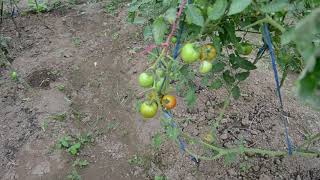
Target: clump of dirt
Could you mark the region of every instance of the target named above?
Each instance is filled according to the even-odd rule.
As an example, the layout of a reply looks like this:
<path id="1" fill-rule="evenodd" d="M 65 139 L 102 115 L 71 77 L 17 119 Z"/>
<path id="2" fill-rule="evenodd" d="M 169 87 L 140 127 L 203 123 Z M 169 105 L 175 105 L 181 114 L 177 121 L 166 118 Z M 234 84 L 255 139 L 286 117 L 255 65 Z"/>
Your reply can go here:
<path id="1" fill-rule="evenodd" d="M 53 73 L 51 70 L 47 69 L 39 69 L 41 70 L 36 70 L 30 73 L 26 78 L 28 83 L 33 87 L 37 87 L 46 88 L 50 86 L 50 82 L 54 82 L 57 78 L 57 74 Z"/>

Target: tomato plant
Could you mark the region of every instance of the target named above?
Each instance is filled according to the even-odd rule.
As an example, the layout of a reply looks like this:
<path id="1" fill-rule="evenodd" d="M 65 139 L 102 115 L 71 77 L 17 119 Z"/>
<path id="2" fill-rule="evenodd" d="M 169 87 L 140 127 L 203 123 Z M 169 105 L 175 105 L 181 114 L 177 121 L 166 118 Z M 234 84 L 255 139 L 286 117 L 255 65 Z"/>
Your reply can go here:
<path id="1" fill-rule="evenodd" d="M 300 77 L 297 81 L 297 93 L 303 100 L 320 110 L 320 74 L 320 29 L 319 25 L 320 9 L 320 2 L 316 0 L 280 0 L 276 1 L 262 0 L 195 0 L 191 1 L 183 0 L 132 0 L 129 9 L 129 20 L 134 23 L 145 25 L 144 33 L 145 39 L 154 39 L 150 44 L 154 44 L 154 49 L 146 48 L 145 52 L 152 54 L 150 60 L 153 64 L 148 68 L 156 73 L 159 78 L 155 85 L 159 100 L 169 85 L 173 85 L 178 95 L 184 97 L 186 104 L 190 107 L 194 106 L 197 98 L 196 90 L 198 85 L 195 81 L 199 74 L 202 74 L 201 86 L 213 90 L 224 88 L 228 94 L 224 103 L 221 113 L 212 127 L 212 131 L 204 138 L 206 142 L 201 141 L 200 143 L 216 152 L 213 157 L 203 159 L 214 159 L 234 153 L 237 149 L 230 149 L 212 145 L 215 140 L 215 132 L 224 115 L 226 109 L 232 99 L 239 99 L 241 95 L 241 90 L 239 85 L 249 77 L 251 71 L 256 69 L 256 64 L 265 52 L 269 51 L 276 72 L 275 58 L 281 70 L 282 74 L 281 84 L 285 83 L 286 73 L 290 70 L 300 73 Z M 169 110 L 174 106 L 167 107 L 164 105 L 163 113 L 166 117 L 161 119 L 162 123 L 169 137 L 179 143 L 181 136 L 193 140 L 195 139 L 180 132 L 176 126 Z M 259 154 L 267 154 L 273 156 L 282 156 L 287 152 L 276 152 L 269 150 L 253 149 L 241 147 L 241 152 L 247 152 Z M 172 47 L 172 43 L 180 42 L 174 38 L 181 40 L 181 48 L 176 59 L 178 45 Z M 257 46 L 257 54 L 255 58 L 249 57 Z M 301 155 L 311 155 L 298 150 L 294 152 Z M 262 39 L 258 45 L 254 39 Z M 170 52 L 174 52 L 174 57 L 171 57 Z M 163 73 L 158 73 L 159 69 L 163 70 Z M 316 151 L 312 156 L 319 155 Z M 256 36 L 249 38 L 248 34 Z M 193 68 L 199 67 L 198 71 Z M 157 108 L 155 103 L 153 109 Z M 170 103 L 174 101 L 168 99 Z"/>

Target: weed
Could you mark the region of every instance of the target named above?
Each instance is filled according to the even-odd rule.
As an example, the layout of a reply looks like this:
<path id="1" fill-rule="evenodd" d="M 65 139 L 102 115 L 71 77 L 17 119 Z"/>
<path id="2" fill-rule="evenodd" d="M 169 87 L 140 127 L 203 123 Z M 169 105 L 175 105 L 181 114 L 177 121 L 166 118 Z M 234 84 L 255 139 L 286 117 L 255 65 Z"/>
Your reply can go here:
<path id="1" fill-rule="evenodd" d="M 28 0 L 28 5 L 31 11 L 38 13 L 46 12 L 48 9 L 47 3 L 48 4 L 47 0 Z"/>
<path id="2" fill-rule="evenodd" d="M 248 163 L 244 162 L 242 163 L 240 163 L 239 168 L 240 166 L 240 171 L 245 173 L 249 171 L 248 170 L 253 166 Z"/>
<path id="3" fill-rule="evenodd" d="M 42 123 L 42 126 L 41 127 L 43 131 L 46 131 L 48 128 L 48 122 L 46 118 Z"/>
<path id="4" fill-rule="evenodd" d="M 92 139 L 91 133 L 87 133 L 85 134 L 79 135 L 78 137 L 74 138 L 68 135 L 64 136 L 63 137 L 59 139 L 58 143 L 58 147 L 61 149 L 66 149 L 68 153 L 74 156 L 78 155 L 79 152 L 81 148 L 84 145 L 88 143 L 92 143 L 93 141 L 93 137 Z"/>
<path id="5" fill-rule="evenodd" d="M 66 112 L 62 113 L 53 115 L 51 115 L 51 119 L 62 122 L 63 121 L 65 120 L 67 116 Z"/>
<path id="6" fill-rule="evenodd" d="M 106 128 L 107 130 L 107 132 L 109 132 L 115 129 L 119 126 L 120 123 L 118 122 L 112 122 L 108 123 Z"/>
<path id="7" fill-rule="evenodd" d="M 65 90 L 65 86 L 63 85 L 59 85 L 56 87 L 59 91 L 63 92 Z"/>
<path id="8" fill-rule="evenodd" d="M 68 180 L 81 180 L 81 177 L 76 169 L 73 169 L 69 175 L 67 177 Z"/>
<path id="9" fill-rule="evenodd" d="M 72 167 L 73 166 L 74 167 L 83 168 L 89 165 L 89 162 L 86 160 L 79 159 L 77 158 L 73 163 Z"/>
<path id="10" fill-rule="evenodd" d="M 105 12 L 110 14 L 114 15 L 116 10 L 120 7 L 121 3 L 125 2 L 127 0 L 111 0 L 111 2 L 108 2 L 105 6 L 104 8 Z"/>
<path id="11" fill-rule="evenodd" d="M 133 157 L 128 160 L 128 163 L 131 165 L 144 166 L 145 164 L 145 159 L 142 157 L 138 155 L 134 155 Z"/>
<path id="12" fill-rule="evenodd" d="M 80 47 L 81 43 L 81 39 L 78 37 L 73 37 L 72 40 L 73 43 L 75 45 L 73 46 Z"/>
<path id="13" fill-rule="evenodd" d="M 167 180 L 167 177 L 165 176 L 156 176 L 155 175 L 154 180 Z"/>

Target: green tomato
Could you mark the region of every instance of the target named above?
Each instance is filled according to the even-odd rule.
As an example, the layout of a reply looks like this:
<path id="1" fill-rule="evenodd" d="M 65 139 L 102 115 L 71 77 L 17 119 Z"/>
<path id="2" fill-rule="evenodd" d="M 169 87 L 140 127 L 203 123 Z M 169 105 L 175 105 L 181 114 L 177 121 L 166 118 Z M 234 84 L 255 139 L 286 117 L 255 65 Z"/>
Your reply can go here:
<path id="1" fill-rule="evenodd" d="M 198 52 L 194 49 L 193 44 L 189 43 L 185 44 L 181 51 L 181 57 L 184 62 L 189 64 L 194 62 L 198 60 L 200 56 L 199 52 Z"/>
<path id="2" fill-rule="evenodd" d="M 158 108 L 158 106 L 156 102 L 151 102 L 145 101 L 147 102 L 143 102 L 140 107 L 140 114 L 145 118 L 151 118 L 155 116 L 157 112 Z"/>
<path id="3" fill-rule="evenodd" d="M 164 77 L 165 73 L 166 72 L 162 69 L 156 69 L 156 75 L 159 77 Z"/>
<path id="4" fill-rule="evenodd" d="M 152 75 L 148 73 L 144 72 L 140 74 L 138 80 L 140 86 L 145 88 L 152 87 L 154 82 L 154 78 L 153 75 Z"/>
<path id="5" fill-rule="evenodd" d="M 240 54 L 247 55 L 251 54 L 253 48 L 251 44 L 247 43 L 241 43 L 239 47 L 237 49 Z"/>
<path id="6" fill-rule="evenodd" d="M 202 61 L 200 67 L 199 68 L 199 72 L 203 74 L 205 74 L 211 71 L 213 65 L 211 65 L 213 64 L 207 61 Z"/>
<path id="7" fill-rule="evenodd" d="M 161 78 L 157 83 L 156 81 L 156 86 L 155 87 L 157 92 L 163 93 L 165 93 L 167 89 L 167 84 L 168 83 L 164 82 L 164 78 Z M 163 85 L 162 90 L 161 87 L 162 83 Z M 161 92 L 160 91 L 161 89 Z"/>

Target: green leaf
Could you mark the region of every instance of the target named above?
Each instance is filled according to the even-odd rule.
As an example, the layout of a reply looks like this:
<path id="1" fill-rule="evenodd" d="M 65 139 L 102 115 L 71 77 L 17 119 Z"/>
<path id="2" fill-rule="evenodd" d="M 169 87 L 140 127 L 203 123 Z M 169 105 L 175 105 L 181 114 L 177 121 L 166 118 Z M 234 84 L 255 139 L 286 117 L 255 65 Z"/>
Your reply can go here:
<path id="1" fill-rule="evenodd" d="M 167 21 L 171 24 L 173 24 L 174 23 L 176 19 L 176 15 L 177 11 L 176 8 L 171 8 L 166 11 L 165 16 L 166 21 Z"/>
<path id="2" fill-rule="evenodd" d="M 223 74 L 223 78 L 226 83 L 230 85 L 234 83 L 235 81 L 234 77 L 230 75 L 230 71 L 228 70 L 226 70 Z"/>
<path id="3" fill-rule="evenodd" d="M 217 20 L 221 18 L 224 14 L 227 8 L 228 4 L 227 0 L 217 0 L 212 7 L 208 7 L 207 11 L 208 17 L 211 20 Z"/>
<path id="4" fill-rule="evenodd" d="M 273 13 L 278 12 L 284 10 L 289 7 L 290 3 L 289 4 L 288 0 L 278 0 L 274 1 L 268 2 L 260 8 L 262 12 L 267 13 Z"/>
<path id="5" fill-rule="evenodd" d="M 79 149 L 80 149 L 81 144 L 79 143 L 77 143 L 73 145 L 68 149 L 68 152 L 72 155 L 76 155 L 77 154 Z"/>
<path id="6" fill-rule="evenodd" d="M 154 39 L 156 44 L 159 45 L 163 42 L 163 39 L 165 34 L 167 30 L 167 23 L 166 25 L 164 18 L 162 17 L 160 17 L 154 21 L 152 29 Z"/>
<path id="7" fill-rule="evenodd" d="M 242 72 L 237 74 L 236 73 L 235 77 L 237 80 L 242 81 L 243 81 L 249 77 L 250 73 L 251 72 Z"/>
<path id="8" fill-rule="evenodd" d="M 186 15 L 186 19 L 189 24 L 193 24 L 203 27 L 204 23 L 204 19 L 202 15 L 201 10 L 194 6 L 195 5 L 189 4 L 188 4 L 186 8 L 186 12 L 185 10 Z"/>
<path id="9" fill-rule="evenodd" d="M 196 96 L 194 87 L 190 87 L 188 90 L 186 95 L 185 98 L 186 101 L 188 106 L 191 107 L 195 104 L 196 100 Z"/>
<path id="10" fill-rule="evenodd" d="M 238 60 L 238 64 L 240 68 L 247 70 L 252 70 L 256 69 L 256 66 L 251 62 L 243 58 L 239 57 Z"/>
<path id="11" fill-rule="evenodd" d="M 306 66 L 304 70 L 301 74 L 298 81 L 297 86 L 298 94 L 301 99 L 308 104 L 319 110 L 320 110 L 320 48 L 319 46 L 318 50 L 314 56 L 308 60 Z"/>
<path id="12" fill-rule="evenodd" d="M 145 26 L 143 33 L 144 37 L 144 39 L 145 41 L 151 39 L 153 37 L 152 28 L 151 26 Z"/>
<path id="13" fill-rule="evenodd" d="M 290 29 L 288 30 L 281 35 L 281 45 L 283 46 L 289 44 L 293 39 L 294 41 L 295 35 L 293 29 Z"/>
<path id="14" fill-rule="evenodd" d="M 133 23 L 136 24 L 144 24 L 146 21 L 147 20 L 143 17 L 141 17 L 137 16 L 136 18 L 135 16 Z"/>
<path id="15" fill-rule="evenodd" d="M 228 15 L 233 15 L 241 12 L 247 8 L 252 2 L 252 0 L 232 0 L 229 10 Z"/>
<path id="16" fill-rule="evenodd" d="M 241 94 L 240 95 L 240 90 L 239 86 L 234 86 L 236 87 L 233 87 L 231 91 L 233 98 L 237 100 L 238 98 L 239 100 L 239 98 Z"/>
<path id="17" fill-rule="evenodd" d="M 172 140 L 176 140 L 178 135 L 178 129 L 177 128 L 172 126 L 168 126 L 166 129 L 166 131 L 168 138 L 170 138 Z"/>
<path id="18" fill-rule="evenodd" d="M 219 79 L 214 80 L 211 84 L 210 83 L 209 89 L 218 89 L 222 87 L 223 86 L 223 82 Z"/>
<path id="19" fill-rule="evenodd" d="M 217 73 L 223 71 L 225 67 L 225 64 L 221 62 L 219 62 L 214 64 L 213 63 L 212 71 L 213 73 Z"/>

